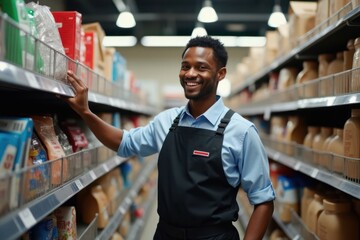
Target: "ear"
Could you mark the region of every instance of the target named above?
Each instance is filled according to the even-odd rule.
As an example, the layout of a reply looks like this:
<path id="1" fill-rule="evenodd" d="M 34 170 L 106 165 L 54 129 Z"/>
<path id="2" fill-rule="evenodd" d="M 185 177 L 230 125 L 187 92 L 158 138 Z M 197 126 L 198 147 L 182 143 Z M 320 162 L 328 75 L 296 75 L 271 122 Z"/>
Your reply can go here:
<path id="1" fill-rule="evenodd" d="M 217 74 L 218 76 L 218 81 L 220 81 L 224 79 L 226 75 L 227 71 L 226 67 L 223 67 L 219 69 Z"/>

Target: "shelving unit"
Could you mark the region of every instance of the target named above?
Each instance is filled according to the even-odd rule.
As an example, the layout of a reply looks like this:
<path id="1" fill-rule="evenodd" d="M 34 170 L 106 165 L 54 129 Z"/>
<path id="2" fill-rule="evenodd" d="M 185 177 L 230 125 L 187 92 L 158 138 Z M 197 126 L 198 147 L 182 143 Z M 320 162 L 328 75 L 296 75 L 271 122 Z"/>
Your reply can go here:
<path id="1" fill-rule="evenodd" d="M 269 121 L 273 115 L 294 114 L 316 118 L 316 123 L 328 125 L 341 126 L 350 115 L 351 108 L 360 107 L 360 94 L 356 92 L 341 92 L 321 93 L 321 84 L 326 84 L 334 86 L 336 82 L 341 82 L 350 87 L 351 75 L 360 74 L 360 69 L 353 69 L 347 71 L 317 79 L 304 84 L 298 84 L 281 91 L 272 92 L 269 97 L 253 102 L 246 102 L 246 104 L 240 104 L 234 109 L 240 114 L 247 117 L 261 116 L 263 120 Z M 319 54 L 346 50 L 346 44 L 349 39 L 360 37 L 360 6 L 353 7 L 351 2 L 335 14 L 302 37 L 298 41 L 298 46 L 292 49 L 289 53 L 274 60 L 270 65 L 263 68 L 253 75 L 248 77 L 243 83 L 233 89 L 230 98 L 234 97 L 244 91 L 253 91 L 262 83 L 269 81 L 271 73 L 278 72 L 285 67 L 296 67 L 300 68 L 303 61 L 316 59 Z M 332 154 L 312 151 L 299 144 L 290 144 L 273 139 L 265 134 L 262 139 L 269 158 L 296 171 L 300 172 L 319 182 L 325 183 L 355 198 L 360 199 L 360 183 L 356 180 L 349 180 L 344 175 L 314 164 L 311 160 L 314 154 L 323 154 L 330 158 L 334 157 Z M 275 209 L 273 219 L 290 239 L 318 239 L 316 235 L 308 231 L 301 219 L 296 213 L 292 212 L 292 218 L 290 223 L 284 223 L 279 216 L 279 212 Z M 312 97 L 304 97 L 303 90 L 309 86 L 317 89 L 316 96 Z M 239 212 L 240 221 L 245 228 L 249 217 L 243 212 Z M 289 155 L 280 149 L 292 148 L 293 155 Z M 341 158 L 346 163 L 346 157 Z"/>
<path id="2" fill-rule="evenodd" d="M 63 79 L 57 79 L 53 73 L 40 72 L 33 68 L 20 66 L 6 59 L 5 50 L 7 38 L 6 30 L 13 29 L 27 37 L 28 41 L 33 41 L 36 47 L 45 47 L 53 54 L 54 58 L 64 60 L 67 66 L 80 76 L 87 76 L 81 80 L 86 82 L 91 81 L 92 85 L 89 89 L 89 103 L 91 108 L 103 112 L 123 112 L 127 114 L 151 116 L 157 113 L 158 109 L 143 102 L 135 95 L 125 90 L 117 84 L 107 80 L 87 67 L 70 59 L 56 50 L 47 45 L 27 32 L 5 14 L 0 13 L 0 30 L 1 34 L 0 49 L 0 100 L 4 103 L 1 107 L 2 115 L 23 114 L 52 113 L 69 114 L 75 116 L 71 109 L 58 96 L 73 97 L 74 92 L 71 86 Z M 60 159 L 48 162 L 45 166 L 50 168 L 54 161 L 72 161 L 78 161 L 80 167 L 77 171 L 71 171 L 71 175 L 67 179 L 63 179 L 59 185 L 51 186 L 42 194 L 22 204 L 17 209 L 11 209 L 0 216 L 0 226 L 1 238 L 9 240 L 18 238 L 45 217 L 89 185 L 128 159 L 117 157 L 112 157 L 108 159 L 97 159 L 99 149 L 105 146 L 99 146 L 93 149 L 86 149 Z M 156 167 L 155 160 L 144 168 L 140 175 L 121 203 L 109 226 L 97 236 L 96 216 L 88 229 L 79 232 L 79 236 L 86 240 L 89 235 L 100 239 L 109 239 L 116 223 L 120 221 L 124 213 L 151 171 Z M 24 176 L 30 173 L 30 169 L 22 169 L 17 172 L 0 176 L 0 180 L 9 179 L 16 175 Z M 89 158 L 89 154 L 92 162 L 88 165 L 83 165 Z M 40 56 L 34 55 L 34 62 Z M 13 49 L 17 47 L 14 42 Z M 55 62 L 53 68 L 55 69 Z"/>
<path id="3" fill-rule="evenodd" d="M 157 167 L 157 163 L 156 159 L 150 161 L 138 175 L 135 182 L 133 183 L 131 187 L 127 192 L 122 202 L 113 216 L 106 228 L 102 230 L 100 234 L 96 238 L 97 240 L 101 240 L 110 239 L 111 235 L 114 233 L 121 222 L 123 218 L 125 213 L 128 211 L 131 204 L 142 186 L 147 180 L 151 172 Z"/>

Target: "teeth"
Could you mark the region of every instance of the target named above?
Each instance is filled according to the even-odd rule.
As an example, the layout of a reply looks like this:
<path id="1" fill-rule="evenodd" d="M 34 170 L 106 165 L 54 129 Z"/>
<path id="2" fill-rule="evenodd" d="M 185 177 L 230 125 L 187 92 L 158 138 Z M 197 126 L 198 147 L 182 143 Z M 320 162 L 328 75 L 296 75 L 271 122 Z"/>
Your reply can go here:
<path id="1" fill-rule="evenodd" d="M 199 84 L 192 82 L 191 82 L 189 82 L 185 83 L 189 86 L 195 86 Z"/>

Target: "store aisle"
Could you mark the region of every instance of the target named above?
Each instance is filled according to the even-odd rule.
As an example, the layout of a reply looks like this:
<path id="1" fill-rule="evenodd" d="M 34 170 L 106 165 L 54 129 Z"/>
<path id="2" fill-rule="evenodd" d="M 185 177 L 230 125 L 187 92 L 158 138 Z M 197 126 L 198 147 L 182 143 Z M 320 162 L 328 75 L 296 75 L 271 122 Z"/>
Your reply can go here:
<path id="1" fill-rule="evenodd" d="M 157 202 L 156 199 L 151 207 L 150 215 L 147 220 L 144 227 L 143 232 L 140 239 L 138 240 L 152 240 L 153 235 L 155 232 L 156 226 L 158 222 L 158 215 L 156 211 L 157 206 Z M 237 228 L 240 235 L 240 239 L 244 239 L 243 238 L 244 233 L 239 221 L 238 221 L 233 225 Z"/>

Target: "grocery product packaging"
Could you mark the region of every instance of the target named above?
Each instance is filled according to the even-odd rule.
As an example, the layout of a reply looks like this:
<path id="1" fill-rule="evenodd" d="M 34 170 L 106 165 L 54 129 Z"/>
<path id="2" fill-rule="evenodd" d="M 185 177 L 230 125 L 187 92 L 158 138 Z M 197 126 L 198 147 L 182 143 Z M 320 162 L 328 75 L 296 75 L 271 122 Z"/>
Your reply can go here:
<path id="1" fill-rule="evenodd" d="M 58 160 L 52 162 L 50 169 L 51 169 L 50 178 L 51 184 L 55 185 L 59 185 L 68 179 L 68 162 L 65 157 L 65 153 L 62 148 L 60 143 L 57 138 L 55 131 L 53 122 L 53 118 L 49 116 L 44 116 L 36 115 L 31 117 L 33 118 L 35 130 L 45 147 L 46 148 L 48 160 Z"/>
<path id="2" fill-rule="evenodd" d="M 72 59 L 76 61 L 80 61 L 80 53 L 81 35 L 81 31 L 82 17 L 81 13 L 74 11 L 51 11 L 54 18 L 60 34 L 61 39 L 64 49 L 66 55 Z"/>
<path id="3" fill-rule="evenodd" d="M 67 69 L 67 60 L 58 29 L 57 30 L 56 24 L 54 18 L 48 7 L 31 2 L 27 4 L 28 8 L 34 11 L 34 17 L 39 38 L 39 39 L 46 44 L 40 44 L 39 47 L 40 54 L 44 62 L 44 72 L 47 76 L 52 77 L 58 80 L 66 81 Z"/>
<path id="4" fill-rule="evenodd" d="M 46 192 L 49 188 L 50 176 L 49 170 L 49 166 L 50 165 L 46 164 L 47 158 L 47 153 L 43 145 L 40 140 L 35 131 L 33 131 L 29 151 L 29 155 L 26 164 L 29 170 L 25 171 L 24 182 L 24 187 L 22 196 L 25 203 L 37 197 Z"/>
<path id="5" fill-rule="evenodd" d="M 10 179 L 8 174 L 12 172 L 15 159 L 18 148 L 19 142 L 19 137 L 16 135 L 5 133 L 0 132 L 0 146 L 2 146 L 0 149 L 0 215 L 4 213 L 9 210 L 10 204 L 10 193 L 9 189 Z"/>
<path id="6" fill-rule="evenodd" d="M 77 233 L 76 214 L 76 210 L 74 206 L 62 206 L 54 210 L 54 214 L 56 217 L 57 227 L 58 229 L 59 239 L 70 240 L 76 240 L 77 238 Z"/>
<path id="7" fill-rule="evenodd" d="M 0 132 L 5 132 L 14 135 L 18 136 L 19 139 L 17 149 L 16 155 L 13 166 L 13 171 L 20 170 L 25 164 L 26 159 L 28 158 L 30 142 L 32 134 L 33 128 L 33 122 L 31 118 L 21 117 L 0 117 Z M 11 180 L 11 185 L 10 194 L 11 192 L 10 201 L 10 208 L 12 209 L 18 207 L 19 203 L 20 195 L 20 178 L 21 178 L 20 174 L 15 174 Z"/>

